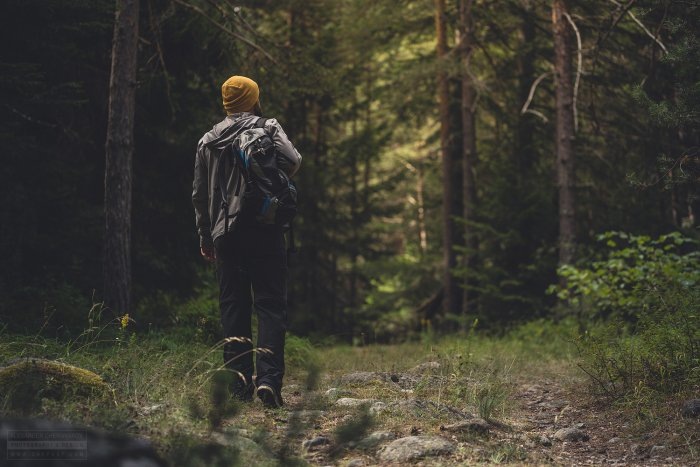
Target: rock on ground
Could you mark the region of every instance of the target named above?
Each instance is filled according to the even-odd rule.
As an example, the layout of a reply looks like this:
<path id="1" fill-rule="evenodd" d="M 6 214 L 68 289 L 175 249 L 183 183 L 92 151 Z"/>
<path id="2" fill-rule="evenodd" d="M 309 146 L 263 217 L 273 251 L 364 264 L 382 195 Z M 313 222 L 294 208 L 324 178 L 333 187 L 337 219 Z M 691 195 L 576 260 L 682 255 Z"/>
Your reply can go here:
<path id="1" fill-rule="evenodd" d="M 480 418 L 475 418 L 473 419 L 460 421 L 456 423 L 450 425 L 440 426 L 441 431 L 456 432 L 469 433 L 484 434 L 488 434 L 490 427 L 489 423 L 484 420 Z"/>
<path id="2" fill-rule="evenodd" d="M 427 457 L 444 455 L 448 455 L 454 452 L 455 448 L 454 444 L 439 436 L 433 436 L 423 435 L 421 436 L 411 436 L 398 439 L 385 446 L 380 452 L 379 456 L 382 461 L 391 462 L 407 462 Z"/>
<path id="3" fill-rule="evenodd" d="M 574 427 L 568 428 L 563 428 L 557 431 L 554 435 L 554 439 L 561 441 L 588 441 L 589 437 L 586 433 L 579 429 Z"/>
<path id="4" fill-rule="evenodd" d="M 336 406 L 345 407 L 357 407 L 363 405 L 371 405 L 377 401 L 373 399 L 365 399 L 349 398 L 345 397 L 337 400 L 335 403 Z"/>
<path id="5" fill-rule="evenodd" d="M 342 376 L 340 380 L 340 385 L 355 385 L 353 386 L 375 383 L 377 382 L 397 385 L 403 389 L 410 389 L 414 387 L 423 379 L 417 375 L 396 373 L 378 372 L 354 372 Z"/>
<path id="6" fill-rule="evenodd" d="M 700 399 L 693 399 L 685 402 L 683 407 L 682 412 L 683 417 L 690 418 L 695 418 L 700 417 Z"/>
<path id="7" fill-rule="evenodd" d="M 322 436 L 318 436 L 308 440 L 303 441 L 302 448 L 306 450 L 311 450 L 325 445 L 330 444 L 330 439 L 326 437 Z"/>
<path id="8" fill-rule="evenodd" d="M 386 403 L 381 401 L 377 401 L 370 406 L 369 410 L 370 414 L 374 415 L 379 413 L 386 409 L 387 404 Z"/>
<path id="9" fill-rule="evenodd" d="M 384 441 L 391 440 L 397 438 L 393 432 L 385 431 L 376 431 L 359 441 L 357 446 L 362 449 L 368 449 L 374 447 Z"/>
<path id="10" fill-rule="evenodd" d="M 37 358 L 17 358 L 4 367 L 0 368 L 0 393 L 7 397 L 4 403 L 6 409 L 16 409 L 28 413 L 39 413 L 42 398 L 61 400 L 92 396 L 109 397 L 110 393 L 108 384 L 97 374 L 85 369 L 55 361 Z"/>

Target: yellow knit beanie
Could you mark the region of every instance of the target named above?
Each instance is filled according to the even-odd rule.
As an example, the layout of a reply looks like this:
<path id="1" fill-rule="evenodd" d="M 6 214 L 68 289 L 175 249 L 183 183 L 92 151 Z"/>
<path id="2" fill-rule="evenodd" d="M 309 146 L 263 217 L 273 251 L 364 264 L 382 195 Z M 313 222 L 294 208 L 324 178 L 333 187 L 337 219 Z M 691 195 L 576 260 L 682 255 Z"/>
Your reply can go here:
<path id="1" fill-rule="evenodd" d="M 257 83 L 247 77 L 241 76 L 232 76 L 223 83 L 222 90 L 223 105 L 228 115 L 240 112 L 247 112 L 252 110 L 259 98 L 259 89 Z"/>

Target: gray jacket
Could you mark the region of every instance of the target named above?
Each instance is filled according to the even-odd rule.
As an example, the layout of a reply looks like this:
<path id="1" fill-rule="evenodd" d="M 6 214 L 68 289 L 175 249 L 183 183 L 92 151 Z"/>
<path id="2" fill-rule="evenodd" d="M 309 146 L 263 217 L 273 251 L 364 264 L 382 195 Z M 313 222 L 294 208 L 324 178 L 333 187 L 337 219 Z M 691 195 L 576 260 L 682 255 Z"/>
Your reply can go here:
<path id="1" fill-rule="evenodd" d="M 221 152 L 242 131 L 254 127 L 258 117 L 251 113 L 245 112 L 228 116 L 199 140 L 196 155 L 192 199 L 195 211 L 196 224 L 200 238 L 200 246 L 213 247 L 214 240 L 223 234 L 225 229 L 225 219 L 221 204 L 221 195 L 218 186 L 217 162 Z M 291 177 L 299 170 L 302 157 L 292 144 L 276 119 L 268 119 L 265 124 L 265 128 L 273 141 L 278 154 L 277 164 Z M 237 213 L 240 208 L 241 196 L 230 200 L 228 216 Z"/>

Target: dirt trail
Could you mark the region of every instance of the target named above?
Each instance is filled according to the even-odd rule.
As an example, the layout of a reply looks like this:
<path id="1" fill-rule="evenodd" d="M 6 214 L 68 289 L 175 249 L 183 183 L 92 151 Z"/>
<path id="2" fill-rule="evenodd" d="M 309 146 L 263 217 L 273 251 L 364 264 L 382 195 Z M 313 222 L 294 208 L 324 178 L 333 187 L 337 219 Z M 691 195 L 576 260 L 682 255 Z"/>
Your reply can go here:
<path id="1" fill-rule="evenodd" d="M 544 380 L 534 384 L 521 384 L 515 395 L 520 407 L 514 423 L 517 430 L 521 430 L 529 441 L 527 445 L 530 461 L 547 461 L 563 465 L 610 465 L 625 466 L 648 465 L 690 465 L 693 460 L 685 459 L 683 449 L 674 450 L 667 446 L 660 433 L 635 434 L 628 421 L 624 420 L 621 413 L 601 402 L 596 404 L 591 396 L 585 393 L 585 385 L 577 388 L 565 388 L 554 380 Z M 577 441 L 556 440 L 554 434 L 568 428 L 575 428 L 584 438 Z"/>
<path id="2" fill-rule="evenodd" d="M 410 373 L 358 372 L 327 378 L 316 392 L 305 392 L 300 384 L 290 384 L 283 390 L 287 404 L 283 410 L 262 412 L 257 406 L 249 407 L 249 421 L 258 427 L 265 426 L 275 451 L 294 452 L 311 465 L 335 465 L 347 467 L 408 465 L 437 466 L 488 464 L 531 465 L 615 465 L 619 466 L 658 465 L 699 465 L 693 459 L 693 450 L 683 443 L 683 430 L 698 429 L 698 421 L 667 420 L 656 429 L 640 434 L 639 425 L 626 421 L 629 417 L 590 396 L 586 384 L 581 380 L 520 374 L 516 383 L 510 385 L 509 412 L 505 418 L 485 422 L 466 406 L 451 406 L 420 390 L 421 384 L 451 384 L 448 376 L 434 373 L 417 377 Z M 350 442 L 339 439 L 338 427 L 356 421 L 363 404 L 375 418 L 374 426 L 360 438 Z"/>

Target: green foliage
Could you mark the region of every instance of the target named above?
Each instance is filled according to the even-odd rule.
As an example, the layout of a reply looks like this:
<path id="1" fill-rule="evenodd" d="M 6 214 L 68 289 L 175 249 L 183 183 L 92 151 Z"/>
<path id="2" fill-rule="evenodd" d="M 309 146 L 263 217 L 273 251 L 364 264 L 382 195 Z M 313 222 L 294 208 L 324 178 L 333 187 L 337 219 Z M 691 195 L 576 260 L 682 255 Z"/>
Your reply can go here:
<path id="1" fill-rule="evenodd" d="M 662 307 L 666 307 L 666 294 L 679 293 L 688 293 L 700 286 L 700 253 L 697 240 L 685 237 L 678 232 L 662 235 L 656 239 L 619 232 L 608 232 L 597 237 L 606 250 L 602 259 L 578 266 L 567 265 L 560 268 L 559 273 L 565 285 L 554 285 L 549 288 L 549 293 L 556 293 L 558 298 L 579 309 L 585 318 L 613 317 L 633 322 L 651 314 Z"/>
<path id="2" fill-rule="evenodd" d="M 655 239 L 617 232 L 610 232 L 600 236 L 607 249 L 602 259 L 580 267 L 568 266 L 561 268 L 560 272 L 567 285 L 551 287 L 558 297 L 581 309 L 582 324 L 590 328 L 579 338 L 577 345 L 583 358 L 582 368 L 591 378 L 599 390 L 612 397 L 639 396 L 649 391 L 657 393 L 674 393 L 691 387 L 700 381 L 700 286 L 700 253 L 697 249 L 698 242 L 675 232 Z M 602 323 L 594 319 L 608 318 Z"/>
<path id="3" fill-rule="evenodd" d="M 520 445 L 510 442 L 506 442 L 499 445 L 490 456 L 487 460 L 491 463 L 498 464 L 503 464 L 505 463 L 510 464 L 516 462 L 520 463 L 526 461 L 528 457 L 527 451 Z"/>
<path id="4" fill-rule="evenodd" d="M 687 390 L 700 383 L 700 316 L 698 312 L 700 293 L 696 290 L 689 291 L 682 288 L 664 290 L 661 301 L 641 315 L 633 333 L 625 331 L 624 323 L 614 319 L 603 325 L 593 326 L 578 339 L 577 344 L 583 360 L 580 366 L 590 377 L 597 389 L 602 393 L 614 399 L 627 397 L 636 398 L 645 398 L 652 394 L 671 394 Z"/>

